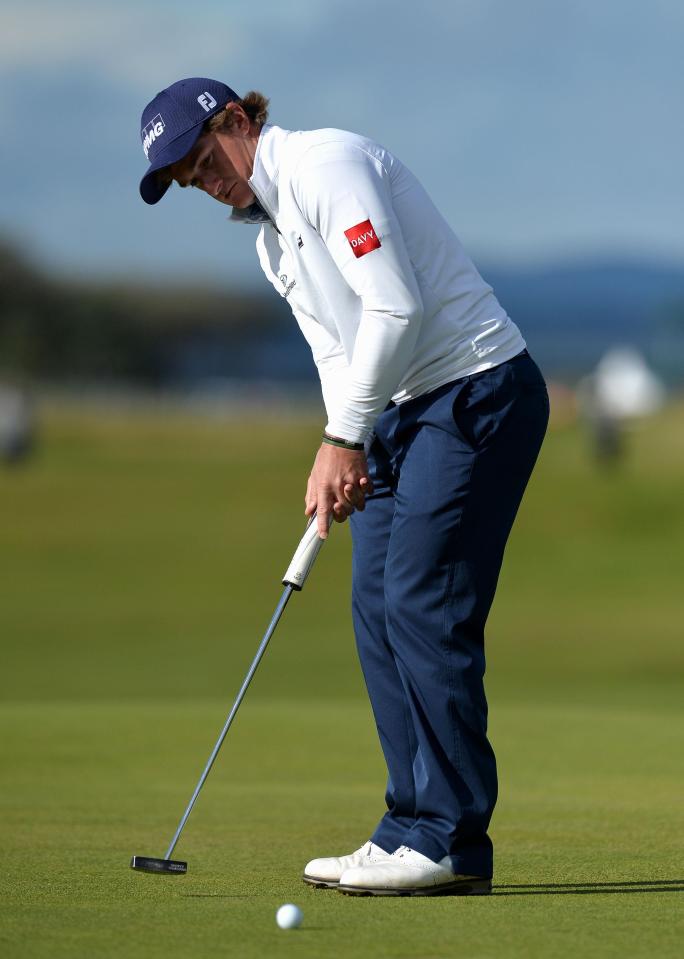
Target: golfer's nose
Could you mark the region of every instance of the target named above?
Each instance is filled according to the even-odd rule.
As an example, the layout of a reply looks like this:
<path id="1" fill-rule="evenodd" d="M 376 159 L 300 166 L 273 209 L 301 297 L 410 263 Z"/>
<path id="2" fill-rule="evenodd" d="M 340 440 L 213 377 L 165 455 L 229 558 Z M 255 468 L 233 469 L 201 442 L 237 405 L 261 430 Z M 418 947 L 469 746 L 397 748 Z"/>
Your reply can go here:
<path id="1" fill-rule="evenodd" d="M 222 181 L 217 175 L 211 178 L 210 184 L 209 191 L 214 198 L 219 194 L 222 186 Z"/>
<path id="2" fill-rule="evenodd" d="M 200 177 L 200 185 L 202 190 L 214 197 L 217 195 L 220 190 L 221 184 L 221 180 L 215 173 L 207 172 Z"/>

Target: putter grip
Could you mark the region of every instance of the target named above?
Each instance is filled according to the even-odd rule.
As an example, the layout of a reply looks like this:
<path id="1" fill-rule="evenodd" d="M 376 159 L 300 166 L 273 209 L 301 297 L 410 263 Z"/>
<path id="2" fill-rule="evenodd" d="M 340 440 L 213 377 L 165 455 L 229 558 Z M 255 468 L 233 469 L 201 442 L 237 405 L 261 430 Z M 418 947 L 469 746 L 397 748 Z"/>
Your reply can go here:
<path id="1" fill-rule="evenodd" d="M 301 590 L 312 567 L 324 540 L 319 537 L 316 520 L 316 513 L 311 518 L 304 534 L 296 550 L 289 566 L 282 580 L 282 584 L 291 586 L 297 591 Z"/>

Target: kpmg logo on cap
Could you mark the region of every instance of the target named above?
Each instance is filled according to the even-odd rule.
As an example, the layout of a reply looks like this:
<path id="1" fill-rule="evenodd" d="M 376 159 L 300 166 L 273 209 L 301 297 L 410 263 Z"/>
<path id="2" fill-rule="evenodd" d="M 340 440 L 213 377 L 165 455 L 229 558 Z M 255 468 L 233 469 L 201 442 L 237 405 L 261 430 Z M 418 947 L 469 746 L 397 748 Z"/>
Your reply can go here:
<path id="1" fill-rule="evenodd" d="M 215 98 L 207 91 L 206 91 L 197 97 L 197 101 L 207 113 L 216 106 L 217 102 Z"/>
<path id="2" fill-rule="evenodd" d="M 147 159 L 150 148 L 156 139 L 164 133 L 165 125 L 161 114 L 157 114 L 142 130 L 142 143 L 144 152 Z"/>

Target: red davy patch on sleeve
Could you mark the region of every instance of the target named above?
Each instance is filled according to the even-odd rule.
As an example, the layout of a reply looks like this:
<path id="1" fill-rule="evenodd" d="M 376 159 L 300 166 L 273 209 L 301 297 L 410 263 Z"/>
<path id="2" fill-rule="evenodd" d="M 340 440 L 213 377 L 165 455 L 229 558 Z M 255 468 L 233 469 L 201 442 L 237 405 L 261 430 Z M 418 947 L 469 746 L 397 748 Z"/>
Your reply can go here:
<path id="1" fill-rule="evenodd" d="M 371 251 L 381 247 L 381 243 L 369 219 L 368 219 L 345 231 L 344 231 L 356 258 L 358 258 Z"/>

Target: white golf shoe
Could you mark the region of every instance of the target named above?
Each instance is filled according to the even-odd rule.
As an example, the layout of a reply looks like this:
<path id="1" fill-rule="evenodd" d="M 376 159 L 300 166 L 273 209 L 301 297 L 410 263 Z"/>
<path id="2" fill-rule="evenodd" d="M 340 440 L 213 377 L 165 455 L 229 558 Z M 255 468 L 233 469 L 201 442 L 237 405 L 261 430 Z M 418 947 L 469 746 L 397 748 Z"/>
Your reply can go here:
<path id="1" fill-rule="evenodd" d="M 491 890 L 491 880 L 481 877 L 453 874 L 450 857 L 445 857 L 439 862 L 435 862 L 406 846 L 401 846 L 392 854 L 375 863 L 347 868 L 341 875 L 337 887 L 343 893 L 355 895 L 403 896 L 454 895 L 487 895 Z"/>
<path id="2" fill-rule="evenodd" d="M 350 854 L 339 857 L 331 857 L 314 859 L 306 865 L 303 875 L 303 880 L 313 886 L 327 888 L 336 888 L 343 871 L 353 869 L 356 873 L 371 865 L 390 858 L 391 855 L 369 840 L 361 848 Z"/>

